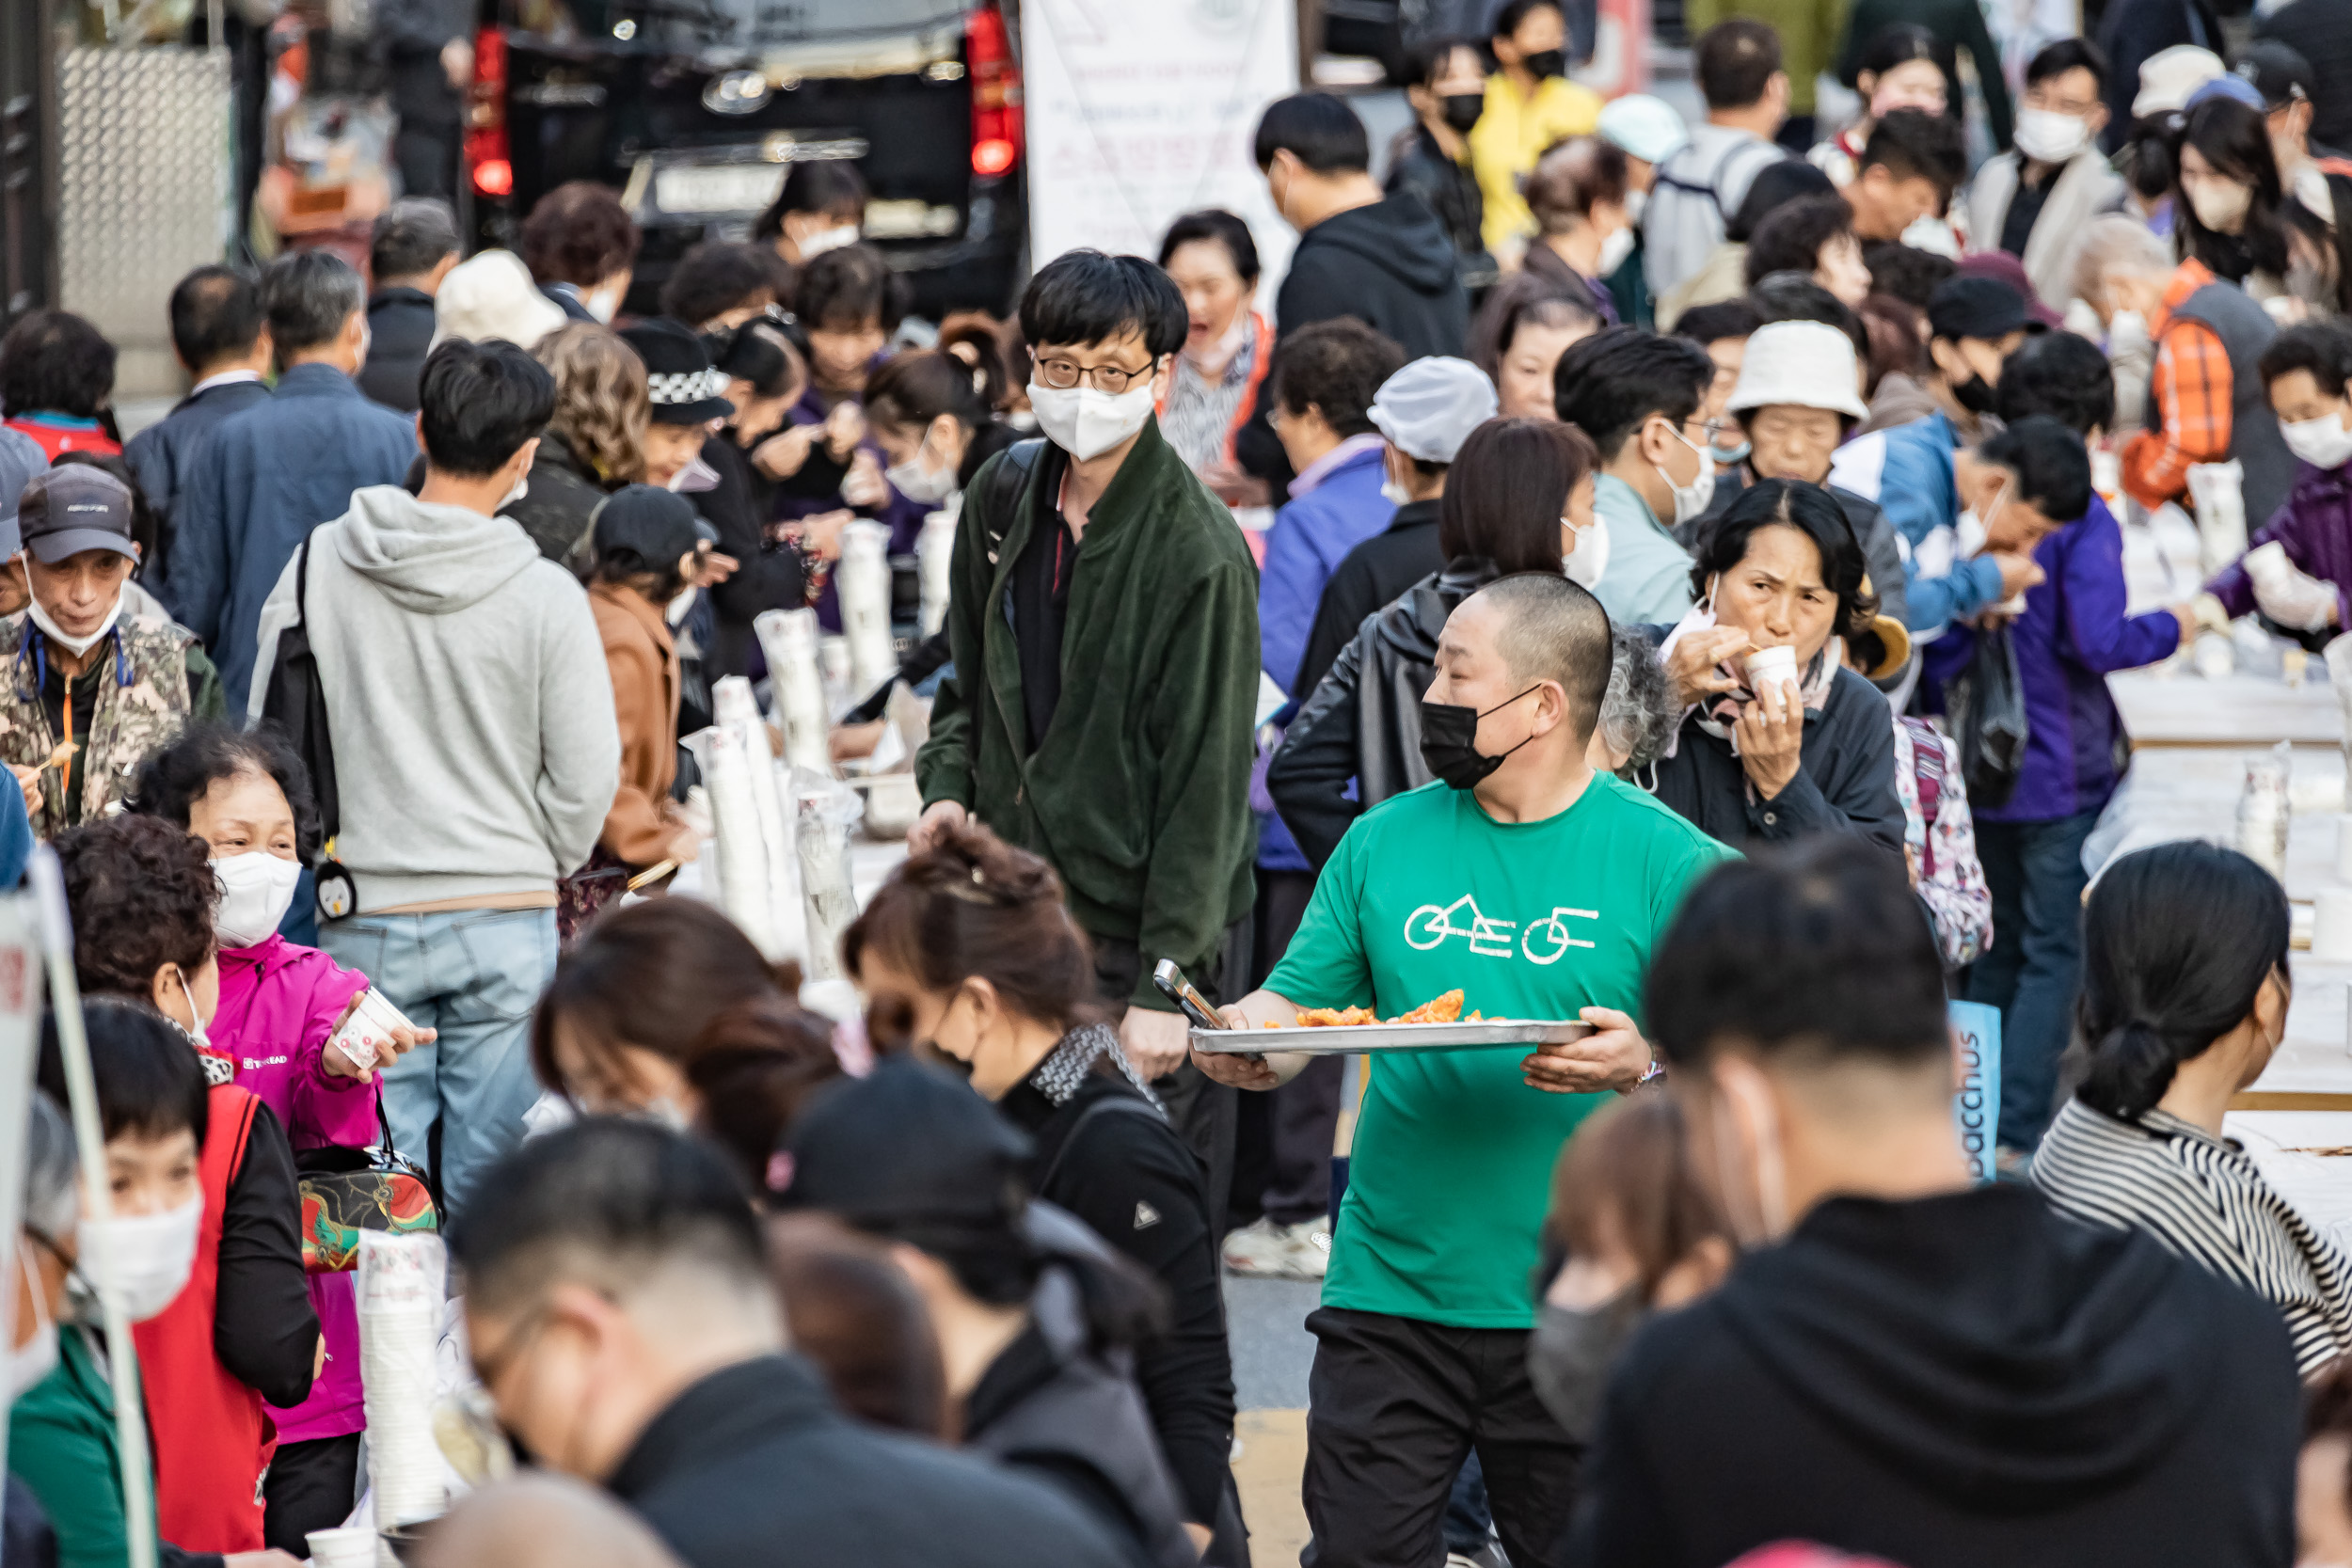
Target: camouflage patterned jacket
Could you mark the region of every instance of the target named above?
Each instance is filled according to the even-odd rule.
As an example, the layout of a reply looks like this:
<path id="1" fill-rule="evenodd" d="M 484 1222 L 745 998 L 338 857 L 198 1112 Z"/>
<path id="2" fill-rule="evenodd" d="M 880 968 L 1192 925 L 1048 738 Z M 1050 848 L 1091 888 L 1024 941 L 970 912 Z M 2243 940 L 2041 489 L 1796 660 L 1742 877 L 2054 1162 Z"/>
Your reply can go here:
<path id="1" fill-rule="evenodd" d="M 218 676 L 191 632 L 165 619 L 125 614 L 97 653 L 103 660 L 85 745 L 68 763 L 79 795 L 79 812 L 71 819 L 88 822 L 107 814 L 127 794 L 135 769 L 151 752 L 175 738 L 193 718 L 220 718 L 225 710 Z M 0 646 L 9 651 L 6 680 L 0 680 L 0 761 L 14 767 L 43 767 L 58 745 L 40 690 L 48 673 L 47 638 L 22 613 L 0 621 Z M 32 815 L 35 832 L 45 841 L 70 826 L 60 768 L 43 768 L 41 807 Z"/>

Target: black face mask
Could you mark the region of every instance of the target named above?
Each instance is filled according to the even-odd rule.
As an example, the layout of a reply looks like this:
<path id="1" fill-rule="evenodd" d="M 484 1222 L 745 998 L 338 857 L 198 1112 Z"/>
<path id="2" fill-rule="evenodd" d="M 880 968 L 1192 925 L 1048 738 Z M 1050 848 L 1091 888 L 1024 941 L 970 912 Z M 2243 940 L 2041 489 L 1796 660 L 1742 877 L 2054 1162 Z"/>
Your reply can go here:
<path id="1" fill-rule="evenodd" d="M 1470 789 L 1488 776 L 1526 741 L 1499 755 L 1489 756 L 1477 752 L 1475 740 L 1479 720 L 1540 689 L 1533 687 L 1482 713 L 1466 705 L 1436 703 L 1424 699 L 1421 705 L 1421 750 L 1423 761 L 1435 777 L 1457 791 Z"/>
<path id="2" fill-rule="evenodd" d="M 1484 93 L 1447 94 L 1440 100 L 1443 120 L 1454 133 L 1466 135 L 1471 131 L 1483 113 Z"/>
<path id="3" fill-rule="evenodd" d="M 1952 385 L 1951 389 L 1955 400 L 1966 410 L 1980 415 L 1992 412 L 1995 405 L 1995 388 L 1979 374 L 1972 375 L 1968 381 Z"/>
<path id="4" fill-rule="evenodd" d="M 1552 49 L 1523 55 L 1521 63 L 1526 70 L 1540 78 L 1556 77 L 1564 74 L 1566 63 L 1564 50 Z"/>

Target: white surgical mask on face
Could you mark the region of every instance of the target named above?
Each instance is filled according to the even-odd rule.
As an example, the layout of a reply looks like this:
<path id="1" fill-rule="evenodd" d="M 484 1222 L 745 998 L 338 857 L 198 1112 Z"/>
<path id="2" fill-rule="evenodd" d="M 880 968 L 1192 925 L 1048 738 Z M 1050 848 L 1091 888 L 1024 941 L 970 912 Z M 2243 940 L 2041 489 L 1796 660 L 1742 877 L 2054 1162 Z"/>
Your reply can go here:
<path id="1" fill-rule="evenodd" d="M 1625 208 L 1629 226 L 1639 229 L 1645 210 L 1647 192 L 1639 188 L 1629 191 L 1625 200 Z"/>
<path id="2" fill-rule="evenodd" d="M 2089 133 L 2086 121 L 2079 117 L 2026 107 L 2019 113 L 2012 137 L 2019 151 L 2027 157 L 2047 164 L 2062 163 L 2075 156 L 2088 145 Z"/>
<path id="3" fill-rule="evenodd" d="M 1676 483 L 1663 466 L 1654 466 L 1654 469 L 1673 492 L 1673 526 L 1679 526 L 1703 515 L 1712 501 L 1715 484 L 1715 466 L 1707 450 L 1692 443 L 1677 428 L 1669 424 L 1670 433 L 1699 458 L 1696 477 L 1687 484 Z"/>
<path id="4" fill-rule="evenodd" d="M 2221 232 L 2243 220 L 2249 209 L 2252 193 L 2248 186 L 2228 180 L 2208 179 L 2201 181 L 2187 192 L 2191 206 L 2200 224 L 2207 229 Z"/>
<path id="5" fill-rule="evenodd" d="M 1610 534 L 1606 519 L 1596 516 L 1594 523 L 1579 527 L 1564 517 L 1562 523 L 1575 534 L 1575 549 L 1564 561 L 1564 571 L 1567 578 L 1589 590 L 1596 588 L 1605 572 L 1610 553 Z"/>
<path id="6" fill-rule="evenodd" d="M 103 1294 L 112 1294 L 132 1323 L 148 1321 L 163 1312 L 184 1288 L 191 1274 L 204 1204 L 201 1191 L 176 1208 L 151 1215 L 113 1215 L 102 1221 L 85 1215 L 77 1230 L 80 1269 Z"/>
<path id="7" fill-rule="evenodd" d="M 923 466 L 922 459 L 929 447 L 928 430 L 916 451 L 907 461 L 888 467 L 883 473 L 884 480 L 909 500 L 921 504 L 935 504 L 944 500 L 957 489 L 955 468 L 931 469 Z"/>
<path id="8" fill-rule="evenodd" d="M 49 1315 L 43 1285 L 22 1243 L 16 1249 L 37 1320 L 33 1335 L 24 1345 L 12 1348 L 9 1356 L 9 1379 L 12 1402 L 41 1383 L 56 1366 L 59 1356 L 57 1327 Z"/>
<path id="9" fill-rule="evenodd" d="M 514 484 L 501 499 L 496 511 L 501 511 L 525 498 L 529 490 L 529 475 L 527 467 L 517 478 Z"/>
<path id="10" fill-rule="evenodd" d="M 1412 499 L 1410 493 L 1405 486 L 1392 477 L 1386 477 L 1380 489 L 1383 499 L 1394 506 L 1401 507 L 1410 503 Z"/>
<path id="11" fill-rule="evenodd" d="M 244 949 L 265 942 L 277 930 L 292 902 L 301 871 L 299 863 L 264 851 L 249 851 L 214 859 L 211 863 L 224 894 L 215 915 L 215 930 L 222 946 Z"/>
<path id="12" fill-rule="evenodd" d="M 861 238 L 858 226 L 851 224 L 838 226 L 814 232 L 800 242 L 799 245 L 803 261 L 855 243 Z"/>
<path id="13" fill-rule="evenodd" d="M 583 307 L 596 323 L 610 325 L 622 300 L 619 289 L 599 286 L 587 293 L 582 302 Z"/>
<path id="14" fill-rule="evenodd" d="M 2284 441 L 2295 456 L 2317 468 L 2333 469 L 2352 461 L 2352 432 L 2346 429 L 2339 413 L 2295 423 L 2281 422 L 2280 429 Z"/>
<path id="15" fill-rule="evenodd" d="M 1041 432 L 1081 462 L 1099 455 L 1136 435 L 1152 413 L 1155 400 L 1152 376 L 1145 376 L 1122 393 L 1113 396 L 1086 384 L 1071 388 L 1050 388 L 1032 379 L 1026 389 Z"/>
<path id="16" fill-rule="evenodd" d="M 1631 254 L 1635 241 L 1634 231 L 1630 227 L 1613 231 L 1603 240 L 1597 261 L 1597 275 L 1604 279 L 1614 274 Z"/>
<path id="17" fill-rule="evenodd" d="M 74 657 L 79 657 L 103 640 L 113 630 L 120 612 L 122 597 L 119 592 L 98 628 L 88 636 L 78 639 L 68 635 L 48 612 L 33 591 L 28 567 L 20 561 L 20 570 L 24 576 L 29 599 L 27 610 L 36 626 L 51 641 L 68 649 Z"/>

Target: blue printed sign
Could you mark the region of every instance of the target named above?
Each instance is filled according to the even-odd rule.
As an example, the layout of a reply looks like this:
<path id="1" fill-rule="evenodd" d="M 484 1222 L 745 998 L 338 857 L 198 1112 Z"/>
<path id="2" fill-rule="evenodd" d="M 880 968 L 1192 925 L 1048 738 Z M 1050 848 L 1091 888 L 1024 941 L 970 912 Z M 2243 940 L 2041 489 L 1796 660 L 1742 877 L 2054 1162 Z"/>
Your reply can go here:
<path id="1" fill-rule="evenodd" d="M 1947 1003 L 1950 1024 L 1957 1040 L 1962 1077 L 1954 1106 L 1956 1123 L 1974 1180 L 1986 1183 L 1994 1177 L 2001 1075 L 2001 1018 L 1998 1010 L 1987 1005 L 1954 1001 Z"/>

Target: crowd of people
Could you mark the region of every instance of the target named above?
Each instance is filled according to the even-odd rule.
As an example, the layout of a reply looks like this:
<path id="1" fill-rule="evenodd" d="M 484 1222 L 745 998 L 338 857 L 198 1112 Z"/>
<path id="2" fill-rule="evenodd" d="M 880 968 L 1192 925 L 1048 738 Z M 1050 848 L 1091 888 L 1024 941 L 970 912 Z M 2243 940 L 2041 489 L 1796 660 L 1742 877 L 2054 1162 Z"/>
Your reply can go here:
<path id="1" fill-rule="evenodd" d="M 323 249 L 189 274 L 167 307 L 188 396 L 124 442 L 105 336 L 65 311 L 30 312 L 0 337 L 1 881 L 47 844 L 63 870 L 108 1193 L 82 1189 L 65 1030 L 43 1028 L 14 1262 L 5 1565 L 114 1568 L 131 1556 L 104 1303 L 133 1323 L 162 1560 L 281 1568 L 365 1507 L 367 1404 L 351 1261 L 314 1222 L 315 1177 L 370 1161 L 418 1196 L 358 1224 L 443 1230 L 454 1272 L 451 1369 L 535 1472 L 459 1499 L 417 1548 L 433 1563 L 1054 1562 L 1248 1568 L 1226 1275 L 1319 1280 L 1302 1490 L 1314 1565 L 2341 1564 L 2352 1560 L 2352 1259 L 2228 1138 L 2223 1113 L 2280 1049 L 2293 990 L 2284 890 L 2236 850 L 2184 841 L 2085 863 L 2131 760 L 2107 675 L 2175 659 L 2218 673 L 2249 639 L 2324 647 L 2352 617 L 2352 165 L 2326 145 L 2348 102 L 2296 44 L 2330 36 L 2294 0 L 2231 65 L 2203 9 L 2110 0 L 2098 28 L 2004 61 L 1975 6 L 1811 9 L 1725 0 L 1692 17 L 1701 120 L 1568 79 L 1579 26 L 1559 0 L 1509 0 L 1484 37 L 1424 40 L 1405 67 L 1412 122 L 1381 160 L 1345 99 L 1308 90 L 1264 109 L 1250 151 L 1296 247 L 1273 286 L 1248 222 L 1222 209 L 1176 215 L 1152 258 L 1078 249 L 1041 261 L 1009 315 L 912 321 L 850 163 L 797 163 L 749 240 L 699 245 L 628 314 L 639 232 L 618 193 L 583 182 L 542 197 L 507 249 L 468 254 L 449 206 L 415 194 L 385 211 L 364 270 Z M 722 678 L 770 676 L 757 619 L 787 609 L 842 628 L 838 563 L 878 527 L 897 576 L 898 670 L 832 712 L 834 759 L 865 758 L 909 701 L 928 704 L 906 854 L 823 960 L 861 999 L 846 1018 L 678 875 L 712 838 L 693 752 Z M 1377 1054 L 1211 1051 L 1153 974 L 1168 960 L 1242 1029 L 1422 1008 L 1581 1025 L 1542 1046 Z M 1998 1158 L 1974 1175 L 1954 1116 L 1953 1001 L 2000 1014 Z M 2124 576 L 2126 538 L 2175 505 L 2235 559 L 2155 607 Z M 953 535 L 937 630 L 915 626 L 919 538 Z M 1834 69 L 1861 107 L 1836 125 L 1814 78 Z"/>

